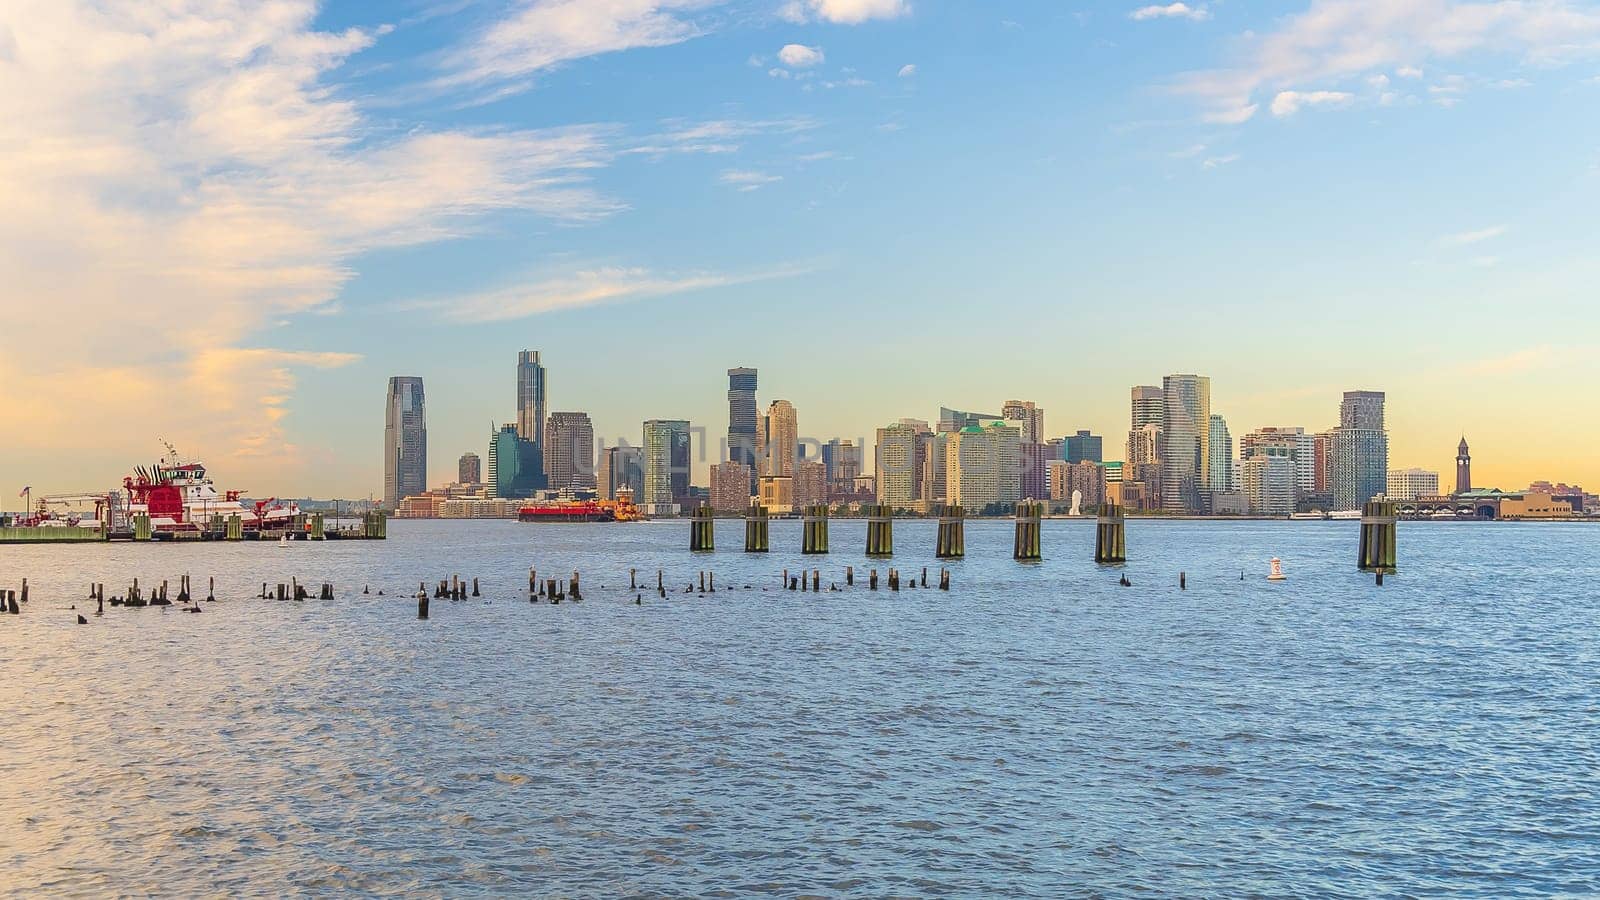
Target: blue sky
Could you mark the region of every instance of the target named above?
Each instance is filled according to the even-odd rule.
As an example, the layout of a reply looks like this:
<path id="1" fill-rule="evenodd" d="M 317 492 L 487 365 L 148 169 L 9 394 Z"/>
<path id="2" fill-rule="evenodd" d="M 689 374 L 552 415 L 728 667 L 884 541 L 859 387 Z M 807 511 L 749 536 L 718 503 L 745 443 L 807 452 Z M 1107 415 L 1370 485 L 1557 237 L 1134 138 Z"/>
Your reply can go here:
<path id="1" fill-rule="evenodd" d="M 544 351 L 554 408 L 590 411 L 602 436 L 636 439 L 642 418 L 678 416 L 724 430 L 726 367 L 760 368 L 762 401 L 791 399 L 806 435 L 860 437 L 901 416 L 933 417 L 939 404 L 994 410 L 1012 396 L 1044 405 L 1051 435 L 1090 427 L 1118 445 L 1127 426 L 1127 387 L 1182 370 L 1212 375 L 1214 406 L 1238 433 L 1263 425 L 1330 426 L 1342 389 L 1388 390 L 1395 464 L 1449 470 L 1457 436 L 1468 433 L 1481 472 L 1510 489 L 1535 478 L 1600 481 L 1586 386 L 1596 378 L 1595 244 L 1600 165 L 1600 3 L 1414 0 L 1188 4 L 830 0 L 421 0 L 387 4 L 178 0 L 162 10 L 37 2 L 0 17 L 0 62 L 46 90 L 3 90 L 0 172 L 13 178 L 0 259 L 25 276 L 0 295 L 12 393 L 0 412 L 36 424 L 32 438 L 0 450 L 7 481 L 104 482 L 170 438 L 249 489 L 366 496 L 379 486 L 383 383 L 393 373 L 427 379 L 434 481 L 448 479 L 460 451 L 482 451 L 491 421 L 511 421 L 516 350 Z M 78 440 L 88 422 L 113 424 L 111 441 Z"/>

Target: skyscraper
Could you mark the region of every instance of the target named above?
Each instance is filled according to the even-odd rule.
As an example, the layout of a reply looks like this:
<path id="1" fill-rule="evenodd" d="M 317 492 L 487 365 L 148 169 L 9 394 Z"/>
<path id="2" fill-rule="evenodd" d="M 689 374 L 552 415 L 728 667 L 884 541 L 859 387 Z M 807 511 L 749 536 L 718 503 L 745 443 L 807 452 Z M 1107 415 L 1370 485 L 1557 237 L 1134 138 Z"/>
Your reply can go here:
<path id="1" fill-rule="evenodd" d="M 1033 401 L 1009 400 L 1003 404 L 1001 418 L 1020 430 L 1022 444 L 1044 443 L 1044 410 L 1037 407 Z"/>
<path id="2" fill-rule="evenodd" d="M 618 499 L 618 493 L 625 489 L 631 492 L 634 503 L 642 502 L 643 486 L 643 456 L 641 448 L 623 445 L 601 449 L 598 468 L 598 491 L 603 499 L 611 500 Z"/>
<path id="3" fill-rule="evenodd" d="M 524 350 L 519 353 L 517 369 L 517 407 L 518 411 L 517 432 L 522 439 L 531 443 L 534 456 L 533 471 L 529 474 L 541 488 L 545 484 L 543 456 L 545 447 L 545 431 L 548 412 L 546 369 L 540 364 L 540 351 Z"/>
<path id="4" fill-rule="evenodd" d="M 643 475 L 644 479 L 642 505 L 648 515 L 671 515 L 677 512 L 676 499 L 688 495 L 690 460 L 690 423 L 685 420 L 647 420 L 643 426 Z"/>
<path id="5" fill-rule="evenodd" d="M 541 487 L 542 477 L 537 468 L 538 461 L 534 443 L 521 437 L 517 425 L 508 423 L 495 432 L 491 439 L 490 450 L 490 474 L 494 496 L 507 499 L 521 499 L 530 497 Z"/>
<path id="6" fill-rule="evenodd" d="M 924 462 L 919 452 L 928 436 L 926 427 L 903 420 L 898 423 L 877 429 L 875 445 L 875 485 L 877 502 L 898 509 L 913 509 L 922 497 Z"/>
<path id="7" fill-rule="evenodd" d="M 792 404 L 786 400 L 774 400 L 764 418 L 765 436 L 764 446 L 767 456 L 764 474 L 782 477 L 793 477 L 798 456 L 798 435 L 797 414 Z"/>
<path id="8" fill-rule="evenodd" d="M 1243 460 L 1259 455 L 1269 455 L 1290 459 L 1295 472 L 1295 489 L 1298 497 L 1317 493 L 1316 448 L 1317 436 L 1307 433 L 1303 427 L 1264 427 L 1243 435 L 1240 442 L 1240 455 Z"/>
<path id="9" fill-rule="evenodd" d="M 386 412 L 384 506 L 390 510 L 397 509 L 402 498 L 423 493 L 426 489 L 427 467 L 427 436 L 423 380 L 414 376 L 396 376 L 389 380 Z"/>
<path id="10" fill-rule="evenodd" d="M 946 465 L 946 488 L 949 502 L 964 506 L 973 512 L 980 512 L 990 505 L 1015 503 L 1021 496 L 1020 461 L 1020 430 L 997 420 L 984 427 L 968 426 L 950 435 L 945 457 Z"/>
<path id="11" fill-rule="evenodd" d="M 862 448 L 856 446 L 853 441 L 834 438 L 821 447 L 822 461 L 825 467 L 829 484 L 830 494 L 852 492 L 855 479 L 862 473 Z"/>
<path id="12" fill-rule="evenodd" d="M 1244 459 L 1241 469 L 1242 490 L 1248 500 L 1252 513 L 1258 515 L 1289 515 L 1295 511 L 1295 475 L 1293 461 L 1287 457 L 1274 454 L 1260 453 Z"/>
<path id="13" fill-rule="evenodd" d="M 1101 437 L 1086 430 L 1080 430 L 1074 435 L 1066 436 L 1064 443 L 1063 459 L 1069 463 L 1078 463 L 1086 461 L 1099 463 L 1103 461 L 1103 441 Z"/>
<path id="14" fill-rule="evenodd" d="M 545 455 L 547 487 L 557 490 L 589 491 L 596 489 L 594 432 L 590 417 L 584 412 L 555 412 L 550 415 L 545 429 L 546 449 Z"/>
<path id="15" fill-rule="evenodd" d="M 1172 512 L 1199 512 L 1202 508 L 1200 493 L 1209 484 L 1210 386 L 1209 377 L 1188 374 L 1175 374 L 1163 378 L 1162 432 L 1158 451 L 1161 459 L 1163 495 L 1163 508 Z"/>
<path id="16" fill-rule="evenodd" d="M 1208 451 L 1210 459 L 1207 489 L 1215 493 L 1225 493 L 1234 491 L 1233 476 L 1233 441 L 1224 417 L 1218 414 L 1212 414 L 1209 418 L 1209 440 Z"/>
<path id="17" fill-rule="evenodd" d="M 1329 456 L 1329 484 L 1337 510 L 1356 510 L 1373 497 L 1385 493 L 1387 486 L 1388 459 L 1384 409 L 1385 396 L 1382 392 L 1366 391 L 1346 391 L 1340 408 L 1340 426 L 1332 431 Z"/>
<path id="18" fill-rule="evenodd" d="M 1472 489 L 1472 483 L 1470 467 L 1471 459 L 1467 442 L 1463 434 L 1458 447 L 1458 454 L 1456 460 L 1456 493 L 1469 493 Z"/>
<path id="19" fill-rule="evenodd" d="M 756 399 L 757 383 L 757 370 L 753 368 L 732 368 L 726 371 L 729 379 L 728 401 L 729 405 L 728 459 L 746 466 L 752 478 L 752 492 L 757 463 L 757 440 L 758 412 Z"/>
<path id="20" fill-rule="evenodd" d="M 482 482 L 482 472 L 480 458 L 477 454 L 470 452 L 463 453 L 458 462 L 458 484 L 478 484 Z"/>
<path id="21" fill-rule="evenodd" d="M 710 503 L 713 509 L 724 512 L 739 512 L 749 507 L 752 495 L 749 487 L 751 470 L 741 462 L 731 460 L 711 465 Z"/>
<path id="22" fill-rule="evenodd" d="M 1163 422 L 1165 401 L 1162 388 L 1154 386 L 1136 386 L 1131 389 L 1131 406 L 1130 429 L 1126 444 L 1126 460 L 1131 465 L 1153 465 L 1159 463 L 1159 440 Z"/>

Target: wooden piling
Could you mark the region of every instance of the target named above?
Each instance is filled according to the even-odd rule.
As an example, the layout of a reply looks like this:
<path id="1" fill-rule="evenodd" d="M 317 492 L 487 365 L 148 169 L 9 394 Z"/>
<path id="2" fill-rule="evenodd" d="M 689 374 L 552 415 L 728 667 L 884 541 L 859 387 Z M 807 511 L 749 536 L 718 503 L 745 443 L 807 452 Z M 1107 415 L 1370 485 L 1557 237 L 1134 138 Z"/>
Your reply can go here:
<path id="1" fill-rule="evenodd" d="M 702 504 L 694 509 L 691 522 L 690 552 L 713 552 L 715 548 L 715 521 L 713 517 L 713 511 L 709 505 Z"/>
<path id="2" fill-rule="evenodd" d="M 949 591 L 951 579 L 950 572 L 947 568 L 941 568 L 939 583 L 939 589 L 943 591 Z"/>
<path id="3" fill-rule="evenodd" d="M 1124 509 L 1116 499 L 1109 497 L 1100 506 L 1097 518 L 1096 535 L 1095 562 L 1102 564 L 1118 564 L 1126 562 L 1125 523 Z"/>
<path id="4" fill-rule="evenodd" d="M 429 618 L 429 597 L 426 589 L 419 589 L 417 594 L 418 608 L 418 620 L 425 620 Z"/>
<path id="5" fill-rule="evenodd" d="M 1361 523 L 1358 566 L 1362 571 L 1382 573 L 1395 571 L 1397 559 L 1396 525 L 1398 510 L 1396 501 L 1375 498 L 1364 505 Z"/>
<path id="6" fill-rule="evenodd" d="M 876 591 L 878 587 L 879 578 L 877 569 L 874 568 L 869 571 L 869 589 Z"/>
<path id="7" fill-rule="evenodd" d="M 846 582 L 847 586 L 853 586 L 854 580 L 853 566 L 847 566 L 846 571 Z"/>
<path id="8" fill-rule="evenodd" d="M 745 553 L 764 553 L 769 552 L 769 512 L 767 507 L 758 504 L 748 507 L 745 518 Z"/>
<path id="9" fill-rule="evenodd" d="M 479 580 L 475 575 L 472 580 L 472 588 L 471 597 L 480 597 Z"/>
<path id="10" fill-rule="evenodd" d="M 820 591 L 820 570 L 814 569 L 812 575 L 812 590 L 814 593 Z"/>
<path id="11" fill-rule="evenodd" d="M 893 555 L 893 508 L 886 504 L 869 504 L 864 509 L 867 516 L 866 556 L 873 558 L 885 558 Z"/>
<path id="12" fill-rule="evenodd" d="M 1014 550 L 1014 559 L 1018 561 L 1038 561 L 1042 559 L 1041 521 L 1045 504 L 1037 501 L 1022 501 L 1017 504 L 1016 511 Z"/>
<path id="13" fill-rule="evenodd" d="M 808 555 L 820 555 L 829 553 L 828 509 L 826 505 L 819 504 L 805 506 L 802 514 L 803 524 L 803 540 L 802 553 Z"/>
<path id="14" fill-rule="evenodd" d="M 936 545 L 936 558 L 944 559 L 964 558 L 964 508 L 958 505 L 944 505 L 940 507 Z"/>

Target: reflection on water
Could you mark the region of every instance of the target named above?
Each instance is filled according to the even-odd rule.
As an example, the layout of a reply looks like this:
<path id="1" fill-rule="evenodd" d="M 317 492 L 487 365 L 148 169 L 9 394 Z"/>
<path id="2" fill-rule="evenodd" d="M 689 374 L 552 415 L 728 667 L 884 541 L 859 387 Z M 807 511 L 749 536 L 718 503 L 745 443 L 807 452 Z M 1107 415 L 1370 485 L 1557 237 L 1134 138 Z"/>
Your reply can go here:
<path id="1" fill-rule="evenodd" d="M 952 592 L 865 590 L 864 523 L 834 521 L 830 557 L 800 557 L 798 523 L 773 522 L 771 555 L 744 556 L 738 522 L 721 523 L 716 556 L 687 554 L 687 525 L 524 526 L 513 523 L 393 522 L 385 544 L 0 547 L 0 585 L 31 578 L 33 599 L 21 617 L 0 617 L 0 893 L 256 893 L 961 895 L 1111 893 L 1600 892 L 1595 735 L 1600 733 L 1596 529 L 1581 526 L 1402 524 L 1401 572 L 1380 589 L 1354 571 L 1356 523 L 1129 523 L 1126 570 L 1092 565 L 1093 522 L 1047 522 L 1044 564 L 1013 564 L 1009 524 L 972 522 Z M 143 583 L 216 575 L 219 600 L 198 614 L 115 608 L 79 627 L 71 610 L 95 580 L 115 594 L 136 574 Z M 430 621 L 415 619 L 415 587 L 454 574 L 482 579 L 484 599 L 434 603 Z M 935 564 L 931 523 L 897 522 L 895 565 L 909 576 Z M 562 577 L 583 570 L 585 603 L 528 605 L 528 566 Z M 822 568 L 825 586 L 853 564 L 860 576 L 854 590 L 800 595 L 778 590 L 781 569 Z M 338 600 L 279 603 L 254 599 L 261 582 L 336 583 Z M 666 600 L 625 590 L 630 566 L 651 586 L 659 566 L 675 591 Z M 726 589 L 705 597 L 680 593 L 702 568 Z M 1289 581 L 1266 583 L 1267 559 L 1282 557 Z"/>

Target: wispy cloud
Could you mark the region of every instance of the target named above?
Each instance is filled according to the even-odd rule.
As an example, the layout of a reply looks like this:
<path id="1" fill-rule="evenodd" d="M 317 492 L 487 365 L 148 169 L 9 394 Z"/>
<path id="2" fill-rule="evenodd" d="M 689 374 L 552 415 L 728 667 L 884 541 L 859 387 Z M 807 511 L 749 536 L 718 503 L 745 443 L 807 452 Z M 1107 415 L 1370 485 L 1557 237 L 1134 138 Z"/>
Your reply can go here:
<path id="1" fill-rule="evenodd" d="M 1544 344 L 1525 348 L 1501 355 L 1485 358 L 1468 364 L 1461 369 L 1465 374 L 1478 375 L 1504 375 L 1548 367 L 1565 355 L 1550 345 Z"/>
<path id="2" fill-rule="evenodd" d="M 1265 93 L 1314 91 L 1376 71 L 1393 70 L 1400 77 L 1420 77 L 1422 61 L 1459 57 L 1475 52 L 1510 54 L 1545 65 L 1600 53 L 1600 8 L 1572 0 L 1313 0 L 1308 11 L 1285 18 L 1275 29 L 1243 36 L 1238 61 L 1232 66 L 1188 73 L 1174 86 L 1178 92 L 1196 97 L 1209 112 L 1209 121 L 1246 120 L 1240 111 L 1253 107 Z"/>
<path id="3" fill-rule="evenodd" d="M 1502 224 L 1484 228 L 1442 236 L 1437 241 L 1438 245 L 1444 247 L 1451 247 L 1471 245 L 1481 243 L 1504 235 L 1508 230 L 1508 226 Z"/>
<path id="4" fill-rule="evenodd" d="M 747 273 L 706 272 L 674 273 L 655 272 L 645 268 L 608 266 L 573 269 L 561 274 L 534 279 L 498 290 L 458 297 L 410 303 L 407 308 L 432 309 L 443 320 L 466 324 L 477 324 L 510 321 L 553 312 L 657 298 L 703 290 L 794 277 L 810 271 L 808 267 L 794 265 Z"/>
<path id="5" fill-rule="evenodd" d="M 1235 162 L 1240 159 L 1240 154 L 1228 154 L 1223 156 L 1210 157 L 1204 160 L 1202 164 L 1203 168 L 1208 170 L 1215 169 L 1228 164 Z"/>
<path id="6" fill-rule="evenodd" d="M 694 153 L 725 154 L 737 152 L 747 140 L 764 136 L 793 135 L 819 128 L 819 122 L 808 117 L 796 116 L 770 119 L 720 119 L 701 121 L 674 119 L 663 122 L 660 131 L 624 148 L 621 153 L 657 156 Z"/>
<path id="7" fill-rule="evenodd" d="M 1347 92 L 1325 91 L 1302 92 L 1298 91 L 1281 91 L 1273 99 L 1270 108 L 1273 115 L 1279 117 L 1292 116 L 1305 106 L 1343 106 L 1353 101 L 1353 95 Z"/>
<path id="8" fill-rule="evenodd" d="M 1135 21 L 1144 21 L 1165 18 L 1179 18 L 1194 21 L 1203 21 L 1210 18 L 1210 13 L 1206 5 L 1190 6 L 1183 2 L 1174 2 L 1166 5 L 1149 5 L 1133 10 L 1128 16 Z"/>
<path id="9" fill-rule="evenodd" d="M 719 180 L 722 184 L 732 186 L 742 192 L 754 191 L 766 186 L 783 180 L 782 176 L 751 170 L 725 170 L 719 175 Z"/>
<path id="10" fill-rule="evenodd" d="M 792 22 L 822 21 L 837 24 L 858 24 L 875 19 L 892 19 L 911 14 L 911 4 L 905 0 L 789 0 L 780 9 L 780 16 Z"/>
<path id="11" fill-rule="evenodd" d="M 917 74 L 918 69 L 915 64 L 907 64 L 898 69 L 897 77 L 902 78 L 911 78 Z"/>

